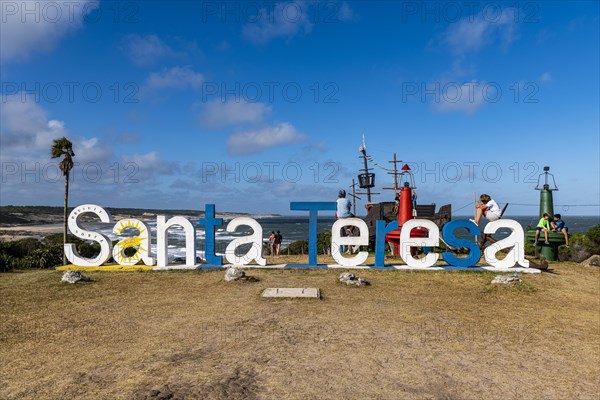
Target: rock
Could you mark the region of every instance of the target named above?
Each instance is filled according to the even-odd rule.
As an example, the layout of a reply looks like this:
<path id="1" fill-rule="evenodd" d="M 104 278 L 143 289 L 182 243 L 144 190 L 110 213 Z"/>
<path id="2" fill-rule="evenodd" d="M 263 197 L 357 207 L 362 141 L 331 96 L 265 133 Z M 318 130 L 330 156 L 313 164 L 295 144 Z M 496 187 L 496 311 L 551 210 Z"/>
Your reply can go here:
<path id="1" fill-rule="evenodd" d="M 600 255 L 593 255 L 581 263 L 579 263 L 583 266 L 588 267 L 592 267 L 592 266 L 596 267 L 600 267 Z"/>
<path id="2" fill-rule="evenodd" d="M 225 274 L 225 281 L 229 282 L 232 281 L 236 281 L 246 277 L 245 272 L 237 268 L 237 267 L 232 266 L 227 269 L 227 270 Z"/>
<path id="3" fill-rule="evenodd" d="M 345 272 L 340 275 L 339 280 L 340 282 L 347 283 L 347 281 L 352 280 L 350 279 L 355 279 L 355 275 L 349 272 Z"/>
<path id="4" fill-rule="evenodd" d="M 67 270 L 63 272 L 63 275 L 61 281 L 73 284 L 79 282 L 89 282 L 91 278 L 89 278 L 79 271 Z"/>
<path id="5" fill-rule="evenodd" d="M 491 284 L 505 284 L 520 283 L 523 281 L 517 276 L 509 276 L 497 275 L 491 282 Z"/>
<path id="6" fill-rule="evenodd" d="M 365 286 L 370 285 L 368 281 L 362 278 L 356 277 L 354 274 L 347 272 L 340 274 L 339 280 L 340 282 L 345 283 L 348 285 L 359 286 Z"/>
<path id="7" fill-rule="evenodd" d="M 365 286 L 369 285 L 369 283 L 366 279 L 360 278 L 358 278 L 357 282 L 354 284 L 357 286 Z"/>

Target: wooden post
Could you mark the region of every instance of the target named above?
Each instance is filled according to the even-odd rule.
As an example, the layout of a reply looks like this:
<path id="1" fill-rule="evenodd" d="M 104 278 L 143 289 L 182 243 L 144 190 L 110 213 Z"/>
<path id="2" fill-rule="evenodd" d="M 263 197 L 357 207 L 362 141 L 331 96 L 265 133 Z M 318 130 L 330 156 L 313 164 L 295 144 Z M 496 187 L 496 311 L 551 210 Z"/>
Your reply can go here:
<path id="1" fill-rule="evenodd" d="M 476 218 L 477 210 L 476 205 L 477 207 L 477 196 L 475 191 L 474 193 L 474 219 Z M 478 242 L 477 235 L 475 235 L 474 239 L 476 244 Z"/>
<path id="2" fill-rule="evenodd" d="M 353 177 L 352 182 L 352 188 L 353 206 L 353 215 L 356 216 L 356 200 L 357 196 L 356 195 L 355 180 Z"/>

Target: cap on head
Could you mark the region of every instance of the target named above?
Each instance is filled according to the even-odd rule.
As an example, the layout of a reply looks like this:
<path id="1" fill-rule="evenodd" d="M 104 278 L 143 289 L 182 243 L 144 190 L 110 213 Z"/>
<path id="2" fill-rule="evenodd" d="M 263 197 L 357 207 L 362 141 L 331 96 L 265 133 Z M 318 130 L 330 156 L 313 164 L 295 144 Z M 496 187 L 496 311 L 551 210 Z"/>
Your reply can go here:
<path id="1" fill-rule="evenodd" d="M 339 196 L 344 197 L 346 196 L 346 191 L 342 189 L 342 190 L 339 191 Z"/>

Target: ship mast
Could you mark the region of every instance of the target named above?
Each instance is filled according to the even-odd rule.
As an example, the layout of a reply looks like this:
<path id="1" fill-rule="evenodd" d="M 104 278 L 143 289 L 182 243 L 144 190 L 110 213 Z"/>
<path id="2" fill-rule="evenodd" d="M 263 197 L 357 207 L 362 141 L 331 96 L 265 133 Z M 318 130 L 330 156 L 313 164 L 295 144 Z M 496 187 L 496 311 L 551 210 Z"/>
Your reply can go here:
<path id="1" fill-rule="evenodd" d="M 362 199 L 355 193 L 357 193 L 356 190 L 357 182 L 356 184 L 354 177 L 352 180 L 352 185 L 350 185 L 351 190 L 352 188 L 352 192 L 350 195 L 353 199 L 353 203 L 352 201 L 353 207 L 353 213 L 356 217 L 356 201 Z"/>
<path id="2" fill-rule="evenodd" d="M 387 173 L 394 176 L 394 183 L 393 187 L 389 188 L 382 188 L 385 190 L 394 190 L 394 194 L 397 195 L 399 187 L 398 182 L 398 177 L 400 174 L 398 171 L 397 164 L 402 162 L 403 161 L 397 159 L 397 156 L 395 152 L 393 160 L 389 161 L 389 162 L 393 164 L 393 171 Z"/>
<path id="3" fill-rule="evenodd" d="M 367 155 L 366 148 L 364 133 L 363 132 L 362 143 L 359 149 L 361 156 L 358 157 L 363 159 L 364 168 L 360 170 L 362 172 L 358 175 L 359 185 L 360 189 L 366 189 L 366 193 L 364 192 L 358 192 L 355 194 L 366 194 L 368 203 L 372 202 L 371 195 L 380 193 L 372 193 L 371 190 L 375 185 L 375 174 L 371 172 L 374 169 L 368 167 L 368 160 L 369 156 Z"/>

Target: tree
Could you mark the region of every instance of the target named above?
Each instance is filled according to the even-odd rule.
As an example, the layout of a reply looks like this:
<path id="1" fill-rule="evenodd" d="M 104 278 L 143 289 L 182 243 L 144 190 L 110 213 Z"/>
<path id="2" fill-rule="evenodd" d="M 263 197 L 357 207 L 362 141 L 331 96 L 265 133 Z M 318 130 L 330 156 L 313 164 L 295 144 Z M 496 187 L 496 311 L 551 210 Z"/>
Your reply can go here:
<path id="1" fill-rule="evenodd" d="M 65 178 L 64 207 L 64 218 L 63 241 L 63 264 L 66 264 L 67 260 L 64 251 L 64 246 L 67 241 L 67 223 L 68 221 L 67 216 L 68 204 L 69 178 L 70 172 L 74 165 L 73 161 L 74 153 L 72 143 L 65 137 L 54 140 L 51 149 L 51 157 L 54 158 L 64 157 L 59 164 L 59 167 Z"/>

